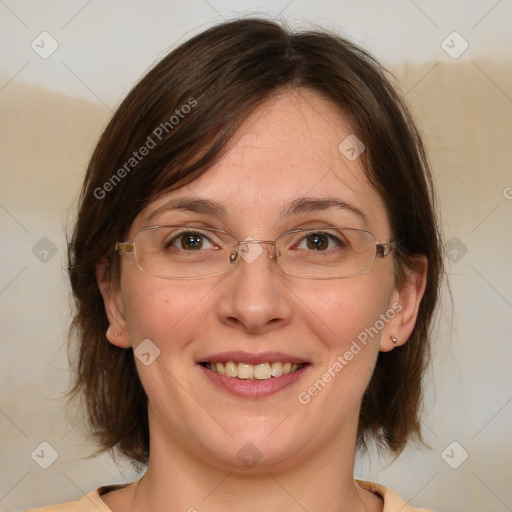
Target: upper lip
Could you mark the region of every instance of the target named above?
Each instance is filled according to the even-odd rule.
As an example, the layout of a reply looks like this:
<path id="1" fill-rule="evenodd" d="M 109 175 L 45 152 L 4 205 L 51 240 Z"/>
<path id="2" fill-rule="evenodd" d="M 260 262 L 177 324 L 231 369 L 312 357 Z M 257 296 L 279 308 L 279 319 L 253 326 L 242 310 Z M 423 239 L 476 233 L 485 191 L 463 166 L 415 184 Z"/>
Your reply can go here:
<path id="1" fill-rule="evenodd" d="M 208 362 L 212 363 L 233 361 L 255 365 L 266 362 L 279 362 L 288 363 L 286 362 L 301 364 L 309 362 L 303 358 L 280 352 L 273 352 L 251 353 L 243 351 L 228 351 L 214 354 L 200 358 L 197 362 Z"/>

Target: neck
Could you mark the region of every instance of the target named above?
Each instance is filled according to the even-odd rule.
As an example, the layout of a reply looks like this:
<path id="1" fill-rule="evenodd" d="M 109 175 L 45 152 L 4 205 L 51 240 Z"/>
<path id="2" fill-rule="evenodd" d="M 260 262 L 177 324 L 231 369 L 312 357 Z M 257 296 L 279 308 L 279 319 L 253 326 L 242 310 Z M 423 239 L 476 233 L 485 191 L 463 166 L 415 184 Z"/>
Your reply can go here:
<path id="1" fill-rule="evenodd" d="M 166 436 L 152 434 L 151 456 L 146 473 L 139 483 L 133 496 L 131 510 L 158 510 L 164 512 L 214 510 L 218 512 L 245 512 L 249 507 L 252 512 L 282 510 L 292 511 L 363 512 L 379 509 L 377 497 L 357 486 L 353 478 L 355 450 L 355 428 L 352 435 L 341 435 L 314 450 L 314 455 L 310 454 L 277 464 L 247 468 L 241 467 L 221 467 L 192 454 L 178 442 L 172 441 Z"/>

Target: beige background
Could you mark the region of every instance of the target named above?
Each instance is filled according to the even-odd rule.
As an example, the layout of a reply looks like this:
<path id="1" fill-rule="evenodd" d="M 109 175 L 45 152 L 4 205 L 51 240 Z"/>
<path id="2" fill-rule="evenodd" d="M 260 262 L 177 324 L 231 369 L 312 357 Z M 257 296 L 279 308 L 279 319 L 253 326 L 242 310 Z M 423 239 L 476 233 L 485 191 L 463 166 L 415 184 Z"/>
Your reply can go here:
<path id="1" fill-rule="evenodd" d="M 326 1 L 227 2 L 210 0 L 172 1 L 0 1 L 0 177 L 0 225 L 2 240 L 0 279 L 1 350 L 0 369 L 0 510 L 16 510 L 78 498 L 100 485 L 137 477 L 126 464 L 116 467 L 107 456 L 88 458 L 94 447 L 85 440 L 79 413 L 66 407 L 61 397 L 69 382 L 65 336 L 69 318 L 69 294 L 65 270 L 65 228 L 73 218 L 73 210 L 87 161 L 97 138 L 118 103 L 147 68 L 176 44 L 219 20 L 253 12 L 284 17 L 293 27 L 316 23 L 345 34 L 366 47 L 395 73 L 426 137 L 438 185 L 447 247 L 446 253 L 454 307 L 446 300 L 440 315 L 433 366 L 426 381 L 425 437 L 432 450 L 408 449 L 395 463 L 373 456 L 358 463 L 357 476 L 391 486 L 413 504 L 441 511 L 487 512 L 512 510 L 512 445 L 510 438 L 512 414 L 511 340 L 512 280 L 510 269 L 512 204 L 512 67 L 512 1 Z M 47 469 L 40 468 L 30 455 L 44 440 L 56 449 L 59 458 Z M 43 60 L 29 45 L 45 30 L 60 44 L 52 55 Z M 459 58 L 449 57 L 440 44 L 455 30 L 470 44 Z M 450 468 L 461 460 L 464 449 L 470 457 L 456 469 Z M 451 37 L 447 42 L 458 51 L 461 43 Z"/>

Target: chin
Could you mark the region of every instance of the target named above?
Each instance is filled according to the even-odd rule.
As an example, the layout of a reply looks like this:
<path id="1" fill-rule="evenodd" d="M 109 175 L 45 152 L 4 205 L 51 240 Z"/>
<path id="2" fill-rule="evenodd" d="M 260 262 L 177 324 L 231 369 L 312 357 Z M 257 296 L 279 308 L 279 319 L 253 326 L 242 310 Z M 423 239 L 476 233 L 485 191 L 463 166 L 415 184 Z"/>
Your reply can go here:
<path id="1" fill-rule="evenodd" d="M 252 424 L 248 425 L 244 422 L 233 423 L 228 426 L 231 432 L 236 432 L 236 436 L 232 437 L 224 432 L 220 439 L 216 439 L 205 433 L 206 438 L 203 447 L 208 453 L 213 464 L 221 466 L 224 470 L 251 473 L 281 469 L 297 464 L 299 458 L 311 441 L 311 433 L 307 433 L 304 429 L 292 428 L 290 424 L 284 426 L 281 430 L 274 418 L 256 419 L 252 418 Z"/>

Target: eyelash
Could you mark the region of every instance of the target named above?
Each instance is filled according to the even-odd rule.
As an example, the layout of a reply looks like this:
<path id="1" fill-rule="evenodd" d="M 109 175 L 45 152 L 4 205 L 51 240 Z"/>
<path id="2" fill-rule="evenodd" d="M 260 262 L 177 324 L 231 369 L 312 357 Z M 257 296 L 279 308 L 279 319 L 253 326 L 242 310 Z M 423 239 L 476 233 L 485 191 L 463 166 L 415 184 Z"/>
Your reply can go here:
<path id="1" fill-rule="evenodd" d="M 312 233 L 308 236 L 311 236 L 315 234 L 319 235 L 324 236 L 330 241 L 332 241 L 337 245 L 342 247 L 347 245 L 346 242 L 339 238 L 329 233 L 324 232 L 319 230 L 314 232 L 316 233 Z M 299 243 L 301 243 L 307 239 L 307 236 L 303 236 Z"/>
<path id="2" fill-rule="evenodd" d="M 210 244 L 215 245 L 206 234 L 198 231 L 188 230 L 184 230 L 172 236 L 170 240 L 164 243 L 164 247 L 167 248 L 171 247 L 177 241 L 184 238 L 182 236 L 196 236 L 200 237 L 204 240 L 207 240 Z"/>
<path id="3" fill-rule="evenodd" d="M 206 234 L 199 231 L 188 230 L 184 230 L 172 236 L 172 238 L 163 244 L 166 249 L 173 246 L 177 241 L 182 240 L 184 236 L 197 237 L 202 239 L 204 244 L 204 240 L 213 245 L 218 245 L 211 240 Z M 325 236 L 328 240 L 334 242 L 338 246 L 343 247 L 347 245 L 345 241 L 329 233 L 319 230 L 314 233 L 309 234 L 304 236 L 296 243 L 293 245 L 300 246 L 303 242 L 307 241 L 307 237 L 316 234 L 321 236 Z"/>

